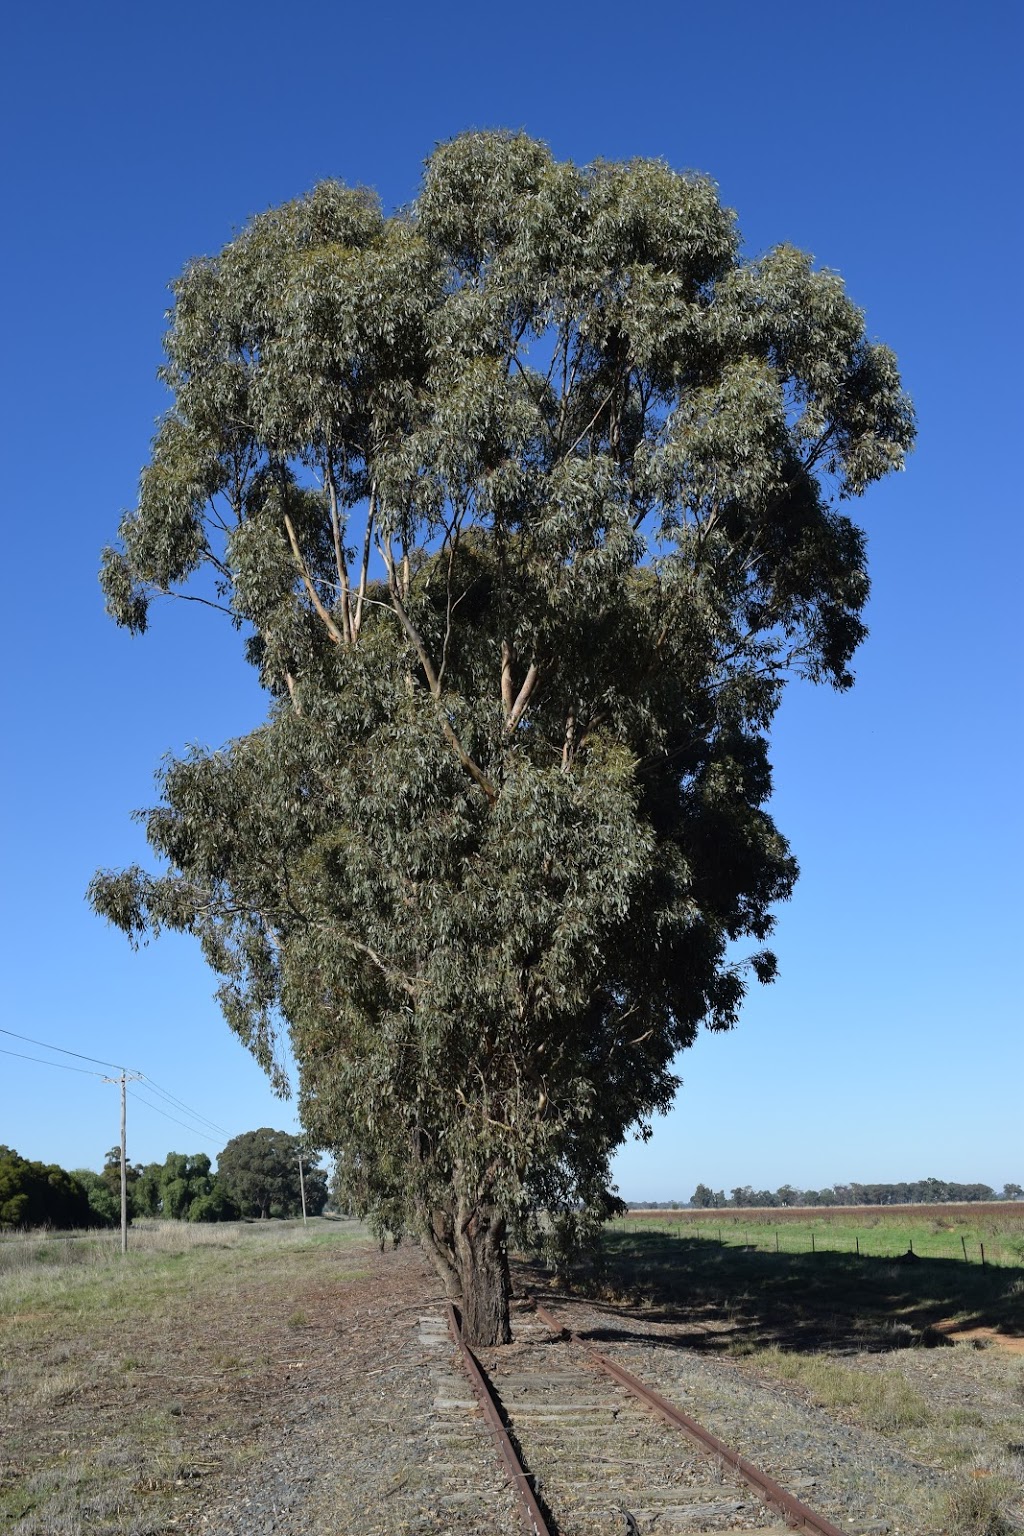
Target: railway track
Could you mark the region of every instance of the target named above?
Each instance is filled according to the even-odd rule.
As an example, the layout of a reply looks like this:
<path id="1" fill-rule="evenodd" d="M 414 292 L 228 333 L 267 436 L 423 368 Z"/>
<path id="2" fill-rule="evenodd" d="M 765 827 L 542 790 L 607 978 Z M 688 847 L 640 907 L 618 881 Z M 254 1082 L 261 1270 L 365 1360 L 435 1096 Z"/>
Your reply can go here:
<path id="1" fill-rule="evenodd" d="M 844 1536 L 840 1530 L 687 1415 L 676 1404 L 571 1331 L 543 1307 L 519 1303 L 514 1346 L 473 1352 L 463 1341 L 455 1308 L 448 1307 L 448 1324 L 473 1395 L 451 1378 L 441 1384 L 436 1406 L 462 1416 L 476 1404 L 494 1441 L 516 1501 L 521 1528 L 535 1536 L 701 1536 L 714 1532 L 806 1532 L 813 1536 Z"/>

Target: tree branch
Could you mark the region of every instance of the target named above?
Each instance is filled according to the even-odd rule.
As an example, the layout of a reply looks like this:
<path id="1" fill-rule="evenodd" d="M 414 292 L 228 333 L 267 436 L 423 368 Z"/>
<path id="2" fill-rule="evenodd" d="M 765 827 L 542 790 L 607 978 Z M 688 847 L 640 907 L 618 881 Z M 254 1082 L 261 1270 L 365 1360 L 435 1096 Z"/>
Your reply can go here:
<path id="1" fill-rule="evenodd" d="M 386 567 L 393 608 L 416 652 L 436 706 L 443 734 L 457 755 L 461 764 L 483 791 L 492 804 L 497 800 L 497 791 L 492 783 L 465 749 L 444 710 L 441 695 L 441 683 L 422 638 L 408 613 L 402 600 L 394 559 L 389 543 L 382 544 L 377 539 L 377 546 Z"/>
<path id="2" fill-rule="evenodd" d="M 399 984 L 408 995 L 414 998 L 418 995 L 415 983 L 408 977 L 388 966 L 384 960 L 368 945 L 349 937 L 349 942 L 354 949 L 363 954 L 378 968 L 389 982 Z"/>
<path id="3" fill-rule="evenodd" d="M 514 694 L 512 676 L 512 649 L 506 638 L 501 641 L 501 691 L 502 703 L 506 722 L 511 715 L 514 704 Z"/>
<path id="4" fill-rule="evenodd" d="M 506 730 L 510 733 L 514 731 L 527 707 L 540 675 L 536 662 L 531 662 L 527 672 L 526 677 L 513 705 L 506 724 Z"/>
<path id="5" fill-rule="evenodd" d="M 352 622 L 349 603 L 349 578 L 341 541 L 341 533 L 337 491 L 333 464 L 328 453 L 326 460 L 326 479 L 329 498 L 332 536 L 337 574 L 339 580 L 344 632 L 344 638 L 347 644 L 352 644 Z"/>
<path id="6" fill-rule="evenodd" d="M 238 617 L 229 607 L 198 595 L 181 592 L 166 588 L 159 594 L 174 599 L 198 603 L 227 615 L 235 622 Z"/>
<path id="7" fill-rule="evenodd" d="M 367 521 L 364 536 L 360 573 L 353 624 L 353 638 L 358 638 L 360 631 L 367 583 L 369 559 L 377 504 L 375 483 L 371 483 Z"/>
<path id="8" fill-rule="evenodd" d="M 290 544 L 301 578 L 316 612 L 321 619 L 334 643 L 343 644 L 344 637 L 322 602 L 315 588 L 301 553 L 290 516 L 285 513 L 284 522 Z"/>

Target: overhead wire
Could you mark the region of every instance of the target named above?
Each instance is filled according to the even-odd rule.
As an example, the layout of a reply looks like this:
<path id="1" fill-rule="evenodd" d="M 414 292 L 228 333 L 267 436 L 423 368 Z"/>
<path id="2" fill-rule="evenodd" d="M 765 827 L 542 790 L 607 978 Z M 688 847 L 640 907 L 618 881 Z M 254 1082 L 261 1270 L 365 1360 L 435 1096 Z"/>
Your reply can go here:
<path id="1" fill-rule="evenodd" d="M 140 1072 L 139 1076 L 160 1097 L 200 1123 L 226 1137 L 230 1134 L 226 1129 L 199 1112 L 158 1084 L 146 1074 Z M 124 1066 L 36 1039 L 5 1028 L 0 1027 L 0 1033 L 50 1050 L 108 1067 L 119 1072 L 125 1071 Z M 69 1070 L 83 1072 L 87 1069 L 67 1067 L 60 1063 L 51 1062 L 14 1051 L 4 1050 L 6 1054 Z M 102 1076 L 98 1072 L 87 1075 Z M 205 1137 L 211 1141 L 215 1138 Z M 181 1120 L 174 1123 L 182 1124 Z M 175 1117 L 167 1116 L 170 1120 Z"/>
<path id="2" fill-rule="evenodd" d="M 208 1126 L 212 1129 L 226 1136 L 230 1134 L 225 1128 L 199 1112 L 195 1111 L 186 1103 L 162 1087 L 146 1074 L 142 1074 L 143 1079 L 147 1086 L 165 1100 L 178 1108 L 196 1120 Z"/>
<path id="3" fill-rule="evenodd" d="M 187 1124 L 176 1117 L 169 1114 L 157 1105 L 153 1103 L 133 1088 L 127 1088 L 130 1096 L 170 1121 L 182 1127 L 191 1134 L 207 1140 L 216 1146 L 216 1138 Z"/>
<path id="4" fill-rule="evenodd" d="M 122 1064 L 117 1064 L 97 1058 L 46 1042 L 0 1027 L 0 1033 L 34 1044 L 40 1047 L 84 1060 L 91 1061 L 98 1065 L 108 1066 L 118 1071 L 125 1070 Z M 19 1054 L 13 1052 L 9 1054 Z"/>
<path id="5" fill-rule="evenodd" d="M 4 1048 L 0 1048 L 1 1053 L 35 1062 L 59 1069 L 78 1073 L 104 1079 L 104 1074 L 73 1066 L 48 1060 L 44 1058 L 39 1058 Z M 1 1031 L 5 1033 L 13 1033 L 8 1031 Z"/>

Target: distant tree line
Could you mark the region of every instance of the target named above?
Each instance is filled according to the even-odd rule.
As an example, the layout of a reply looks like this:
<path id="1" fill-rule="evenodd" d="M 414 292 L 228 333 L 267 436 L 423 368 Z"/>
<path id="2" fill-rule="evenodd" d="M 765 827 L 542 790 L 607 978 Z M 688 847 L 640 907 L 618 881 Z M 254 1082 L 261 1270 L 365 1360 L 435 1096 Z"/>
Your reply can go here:
<path id="1" fill-rule="evenodd" d="M 86 1227 L 104 1225 L 106 1221 L 92 1209 L 86 1190 L 76 1178 L 58 1165 L 24 1159 L 12 1148 L 0 1144 L 0 1229 L 47 1225 L 55 1227 Z"/>
<path id="2" fill-rule="evenodd" d="M 914 1181 L 893 1183 L 859 1183 L 839 1184 L 819 1190 L 800 1190 L 786 1183 L 775 1191 L 756 1190 L 749 1186 L 735 1187 L 727 1199 L 723 1191 L 715 1191 L 702 1183 L 698 1184 L 689 1202 L 691 1207 L 707 1209 L 720 1208 L 794 1207 L 963 1203 L 1019 1199 L 1024 1193 L 1020 1184 L 1007 1183 L 999 1195 L 992 1187 L 982 1183 L 961 1183 L 932 1178 Z"/>
<path id="3" fill-rule="evenodd" d="M 327 1173 L 304 1152 L 300 1137 L 263 1127 L 231 1139 L 219 1155 L 216 1173 L 208 1155 L 170 1152 L 162 1163 L 127 1165 L 128 1219 L 153 1218 L 209 1222 L 247 1218 L 280 1218 L 301 1215 L 303 1181 L 307 1213 L 319 1216 L 328 1200 Z M 108 1150 L 101 1173 L 88 1169 L 67 1170 L 21 1158 L 13 1149 L 0 1145 L 0 1228 L 111 1226 L 120 1221 L 120 1148 Z M 300 1153 L 303 1157 L 302 1182 L 299 1169 Z"/>

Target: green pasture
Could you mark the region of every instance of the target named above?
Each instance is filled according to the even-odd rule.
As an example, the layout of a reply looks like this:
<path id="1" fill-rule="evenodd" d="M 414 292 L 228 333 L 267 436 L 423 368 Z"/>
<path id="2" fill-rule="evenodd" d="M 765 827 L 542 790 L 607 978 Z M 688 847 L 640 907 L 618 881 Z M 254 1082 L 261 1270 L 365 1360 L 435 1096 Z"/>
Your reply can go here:
<path id="1" fill-rule="evenodd" d="M 874 1258 L 896 1258 L 910 1251 L 922 1258 L 1017 1267 L 1024 1265 L 1024 1203 L 1007 1203 L 994 1210 L 990 1205 L 973 1212 L 970 1207 L 827 1208 L 820 1211 L 776 1209 L 740 1211 L 631 1212 L 609 1224 L 610 1233 L 658 1233 L 731 1247 L 796 1255 L 810 1253 L 842 1253 Z"/>
<path id="2" fill-rule="evenodd" d="M 989 1328 L 1024 1336 L 1024 1225 L 1018 1216 L 1002 1225 L 988 1219 L 947 1228 L 941 1220 L 894 1214 L 874 1219 L 864 1213 L 772 1223 L 769 1213 L 716 1213 L 699 1223 L 689 1216 L 632 1215 L 607 1225 L 598 1268 L 589 1278 L 618 1297 L 682 1309 L 708 1345 L 737 1351 L 774 1345 L 786 1348 L 890 1348 L 936 1329 Z M 979 1257 L 984 1242 L 986 1263 Z"/>

